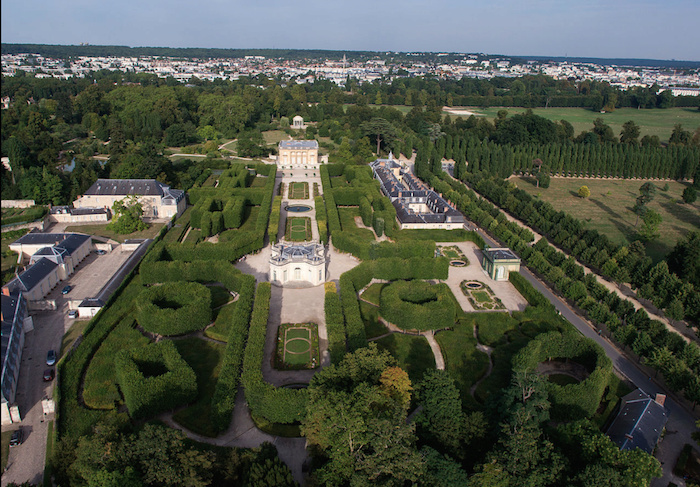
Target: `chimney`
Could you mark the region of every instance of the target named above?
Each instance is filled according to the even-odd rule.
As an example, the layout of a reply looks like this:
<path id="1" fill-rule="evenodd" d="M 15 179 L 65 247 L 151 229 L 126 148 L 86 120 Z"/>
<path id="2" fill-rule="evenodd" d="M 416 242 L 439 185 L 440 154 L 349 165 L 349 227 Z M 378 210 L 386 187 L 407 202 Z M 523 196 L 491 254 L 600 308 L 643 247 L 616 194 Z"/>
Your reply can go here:
<path id="1" fill-rule="evenodd" d="M 657 393 L 655 397 L 655 402 L 660 405 L 663 406 L 664 406 L 666 398 L 666 395 L 664 394 Z"/>
<path id="2" fill-rule="evenodd" d="M 10 295 L 10 291 L 8 287 L 4 286 L 3 288 L 2 286 L 2 294 L 6 296 L 8 296 Z"/>
<path id="3" fill-rule="evenodd" d="M 626 436 L 624 437 L 631 441 L 632 440 L 634 439 L 632 435 L 628 434 L 623 435 Z"/>

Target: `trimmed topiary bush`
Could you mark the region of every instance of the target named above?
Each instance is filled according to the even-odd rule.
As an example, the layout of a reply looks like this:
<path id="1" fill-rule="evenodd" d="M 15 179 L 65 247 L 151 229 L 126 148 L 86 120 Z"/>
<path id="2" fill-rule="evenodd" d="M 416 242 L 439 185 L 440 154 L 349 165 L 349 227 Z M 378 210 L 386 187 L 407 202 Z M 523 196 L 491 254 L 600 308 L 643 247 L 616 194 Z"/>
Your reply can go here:
<path id="1" fill-rule="evenodd" d="M 208 288 L 201 284 L 190 282 L 169 282 L 142 291 L 137 302 L 137 321 L 146 331 L 165 336 L 173 336 L 186 334 L 205 328 L 211 321 L 211 294 Z"/>
<path id="2" fill-rule="evenodd" d="M 144 347 L 121 351 L 116 355 L 115 364 L 117 379 L 131 417 L 137 419 L 150 417 L 188 403 L 196 397 L 197 391 L 196 375 L 177 351 L 172 341 L 163 341 Z"/>
<path id="3" fill-rule="evenodd" d="M 454 304 L 449 295 L 449 289 L 445 284 L 433 285 L 423 281 L 396 281 L 383 289 L 380 298 L 380 315 L 388 321 L 403 329 L 430 330 L 453 327 L 456 313 Z"/>

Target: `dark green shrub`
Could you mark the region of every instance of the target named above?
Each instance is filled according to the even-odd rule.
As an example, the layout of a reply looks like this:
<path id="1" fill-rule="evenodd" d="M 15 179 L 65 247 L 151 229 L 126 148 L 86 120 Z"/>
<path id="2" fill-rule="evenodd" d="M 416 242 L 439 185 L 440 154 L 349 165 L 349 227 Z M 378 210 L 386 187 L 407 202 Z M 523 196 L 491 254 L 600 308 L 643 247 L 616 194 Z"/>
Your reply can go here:
<path id="1" fill-rule="evenodd" d="M 454 323 L 456 311 L 448 289 L 445 284 L 432 285 L 423 281 L 396 281 L 385 287 L 380 296 L 380 315 L 388 321 L 403 329 L 423 330 L 431 330 L 452 327 Z"/>
<path id="2" fill-rule="evenodd" d="M 324 303 L 324 307 L 329 348 L 332 363 L 340 363 L 346 352 L 346 340 L 344 320 L 340 298 L 337 293 L 335 284 L 331 282 L 326 284 L 326 289 Z"/>
<path id="3" fill-rule="evenodd" d="M 139 348 L 120 351 L 115 358 L 115 366 L 117 379 L 131 417 L 135 419 L 150 417 L 162 412 L 174 409 L 191 401 L 196 397 L 197 391 L 196 376 L 194 372 L 178 353 L 172 341 L 164 341 Z"/>
<path id="4" fill-rule="evenodd" d="M 211 321 L 211 294 L 208 288 L 200 284 L 191 282 L 170 282 L 141 291 L 137 304 L 137 321 L 146 331 L 166 336 L 173 336 L 185 334 L 205 328 Z"/>

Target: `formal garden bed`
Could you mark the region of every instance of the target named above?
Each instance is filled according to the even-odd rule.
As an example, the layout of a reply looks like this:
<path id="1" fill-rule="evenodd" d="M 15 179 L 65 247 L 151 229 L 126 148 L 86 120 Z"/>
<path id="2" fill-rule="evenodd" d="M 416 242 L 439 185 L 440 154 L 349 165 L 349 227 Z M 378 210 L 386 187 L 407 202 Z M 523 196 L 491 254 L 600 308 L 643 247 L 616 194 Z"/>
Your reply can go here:
<path id="1" fill-rule="evenodd" d="M 286 221 L 285 238 L 287 241 L 298 242 L 310 241 L 312 237 L 311 220 L 309 217 L 288 217 Z"/>
<path id="2" fill-rule="evenodd" d="M 501 301 L 490 288 L 489 286 L 480 281 L 469 281 L 465 280 L 460 283 L 460 288 L 469 301 L 473 308 L 478 311 L 485 310 L 498 310 L 505 309 L 505 307 Z"/>
<path id="3" fill-rule="evenodd" d="M 439 246 L 437 247 L 439 254 L 450 259 L 450 265 L 456 267 L 465 267 L 469 265 L 469 261 L 460 248 L 455 245 L 450 246 Z"/>
<path id="4" fill-rule="evenodd" d="M 305 323 L 301 324 L 285 323 L 278 328 L 277 347 L 275 358 L 275 368 L 282 370 L 289 370 L 312 369 L 317 367 L 319 363 L 318 325 L 315 323 Z"/>
<path id="5" fill-rule="evenodd" d="M 309 186 L 308 182 L 289 182 L 289 199 L 309 199 Z"/>

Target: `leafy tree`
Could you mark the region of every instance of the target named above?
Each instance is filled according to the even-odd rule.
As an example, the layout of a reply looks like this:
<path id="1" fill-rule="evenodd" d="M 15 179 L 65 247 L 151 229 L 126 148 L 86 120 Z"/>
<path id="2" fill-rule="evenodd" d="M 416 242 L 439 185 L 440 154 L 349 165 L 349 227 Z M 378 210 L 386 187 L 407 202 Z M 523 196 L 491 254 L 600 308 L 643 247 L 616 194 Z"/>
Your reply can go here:
<path id="1" fill-rule="evenodd" d="M 602 118 L 596 118 L 594 121 L 593 133 L 597 135 L 600 142 L 603 143 L 613 143 L 617 141 L 615 137 L 611 127 L 605 123 Z"/>
<path id="2" fill-rule="evenodd" d="M 413 446 L 415 441 L 414 426 L 406 423 L 407 407 L 404 397 L 407 379 L 399 377 L 398 371 L 392 371 L 388 376 L 384 373 L 395 365 L 395 360 L 386 352 L 379 352 L 372 343 L 369 348 L 362 348 L 346 356 L 342 362 L 325 369 L 314 376 L 308 388 L 309 398 L 306 417 L 302 423 L 302 434 L 329 460 L 314 473 L 320 483 L 331 485 L 341 485 L 348 482 L 352 485 L 402 485 L 407 481 L 415 482 L 422 473 L 424 462 Z"/>
<path id="3" fill-rule="evenodd" d="M 639 235 L 642 240 L 647 241 L 653 240 L 659 236 L 659 226 L 662 221 L 661 215 L 653 209 L 647 209 L 642 218 L 643 223 L 638 232 Z"/>
<path id="4" fill-rule="evenodd" d="M 674 145 L 688 145 L 691 140 L 691 133 L 683 129 L 682 125 L 679 123 L 674 125 L 673 131 L 669 140 L 669 144 Z"/>
<path id="5" fill-rule="evenodd" d="M 379 156 L 381 143 L 384 142 L 385 147 L 392 144 L 397 138 L 397 132 L 394 126 L 384 118 L 376 117 L 367 122 L 363 122 L 360 127 L 364 134 L 374 136 L 377 143 L 377 148 L 376 152 L 378 158 Z"/>
<path id="6" fill-rule="evenodd" d="M 691 204 L 695 202 L 697 199 L 697 191 L 694 187 L 690 186 L 685 188 L 682 194 L 683 201 L 687 204 Z"/>
<path id="7" fill-rule="evenodd" d="M 590 189 L 587 186 L 583 185 L 585 186 L 581 186 L 578 191 L 578 196 L 582 198 L 586 198 L 590 197 L 591 193 Z"/>
<path id="8" fill-rule="evenodd" d="M 138 231 L 145 230 L 148 226 L 141 218 L 143 213 L 143 209 L 136 196 L 132 195 L 122 200 L 115 201 L 112 208 L 113 214 L 112 222 L 107 225 L 107 228 L 121 234 L 129 234 Z"/>
<path id="9" fill-rule="evenodd" d="M 254 158 L 264 156 L 270 151 L 266 148 L 266 143 L 260 131 L 246 131 L 238 135 L 237 146 L 237 153 L 241 156 Z"/>
<path id="10" fill-rule="evenodd" d="M 630 121 L 624 123 L 622 129 L 620 136 L 620 142 L 625 144 L 638 145 L 639 143 L 640 128 L 634 121 L 630 120 Z"/>
<path id="11" fill-rule="evenodd" d="M 437 444 L 446 448 L 450 451 L 458 450 L 464 436 L 465 418 L 459 393 L 453 381 L 445 370 L 429 370 L 424 376 L 417 390 L 417 399 L 423 408 L 416 421 L 420 429 L 427 438 L 434 440 Z"/>

